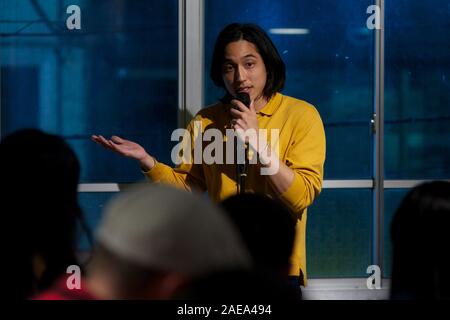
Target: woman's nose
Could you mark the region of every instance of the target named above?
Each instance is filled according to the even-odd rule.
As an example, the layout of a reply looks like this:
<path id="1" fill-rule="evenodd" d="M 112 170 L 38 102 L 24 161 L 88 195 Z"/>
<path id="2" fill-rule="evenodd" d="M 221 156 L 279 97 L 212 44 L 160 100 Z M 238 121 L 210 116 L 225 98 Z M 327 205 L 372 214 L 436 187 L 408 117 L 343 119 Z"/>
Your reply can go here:
<path id="1" fill-rule="evenodd" d="M 246 80 L 247 76 L 246 70 L 242 66 L 238 66 L 237 70 L 235 74 L 235 81 L 237 81 L 242 82 Z"/>

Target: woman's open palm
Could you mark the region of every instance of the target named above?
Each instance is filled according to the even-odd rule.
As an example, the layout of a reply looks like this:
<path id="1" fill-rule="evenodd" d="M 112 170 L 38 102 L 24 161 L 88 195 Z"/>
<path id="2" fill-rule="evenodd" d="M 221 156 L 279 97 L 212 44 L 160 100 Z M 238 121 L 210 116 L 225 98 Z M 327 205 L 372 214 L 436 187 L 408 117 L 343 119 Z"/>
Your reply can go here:
<path id="1" fill-rule="evenodd" d="M 112 136 L 110 140 L 105 139 L 102 135 L 92 135 L 91 139 L 95 142 L 104 147 L 113 151 L 114 151 L 123 156 L 141 161 L 143 159 L 148 156 L 146 150 L 140 145 L 132 141 L 123 139 L 117 136 Z"/>

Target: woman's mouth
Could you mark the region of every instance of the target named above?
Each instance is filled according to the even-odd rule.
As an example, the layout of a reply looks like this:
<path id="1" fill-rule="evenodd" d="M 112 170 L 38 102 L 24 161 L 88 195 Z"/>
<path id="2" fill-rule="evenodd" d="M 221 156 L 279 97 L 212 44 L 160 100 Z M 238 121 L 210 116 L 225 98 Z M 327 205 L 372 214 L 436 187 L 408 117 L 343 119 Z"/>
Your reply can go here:
<path id="1" fill-rule="evenodd" d="M 241 92 L 245 93 L 249 93 L 250 91 L 250 87 L 243 87 L 239 88 L 236 90 L 238 94 L 239 93 Z"/>

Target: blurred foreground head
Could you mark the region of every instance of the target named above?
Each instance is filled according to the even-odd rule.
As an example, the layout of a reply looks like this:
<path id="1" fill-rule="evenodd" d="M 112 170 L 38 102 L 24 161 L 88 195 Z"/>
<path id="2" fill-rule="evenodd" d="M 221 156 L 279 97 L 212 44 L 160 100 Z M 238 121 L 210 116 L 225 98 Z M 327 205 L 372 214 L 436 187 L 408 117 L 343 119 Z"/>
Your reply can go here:
<path id="1" fill-rule="evenodd" d="M 287 281 L 289 266 L 289 260 L 292 252 L 295 235 L 296 220 L 293 215 L 283 203 L 261 194 L 252 194 L 248 193 L 231 196 L 222 202 L 222 206 L 240 233 L 249 251 L 253 261 L 253 269 L 249 271 L 236 271 L 216 273 L 199 278 L 184 292 L 179 295 L 181 299 L 213 301 L 217 302 L 230 301 L 234 299 L 255 299 L 263 301 L 281 300 L 286 301 L 296 301 L 300 299 L 297 292 Z"/>
<path id="2" fill-rule="evenodd" d="M 26 298 L 51 286 L 55 280 L 64 273 L 69 265 L 76 264 L 75 253 L 76 220 L 82 216 L 77 200 L 77 189 L 80 172 L 80 167 L 77 157 L 70 147 L 62 138 L 33 129 L 25 129 L 13 133 L 2 140 L 0 148 L 1 158 L 0 170 L 3 187 L 2 204 L 8 211 L 2 210 L 4 231 L 12 230 L 14 234 L 10 235 L 7 241 L 5 258 L 10 262 L 7 266 L 7 272 L 4 278 L 7 284 L 5 289 L 12 298 Z"/>
<path id="3" fill-rule="evenodd" d="M 97 247 L 92 259 L 92 265 L 88 274 L 89 281 L 99 290 L 92 293 L 100 298 L 115 299 L 167 299 L 172 297 L 175 291 L 192 279 L 206 274 L 228 270 L 245 269 L 250 266 L 250 258 L 235 228 L 222 211 L 202 196 L 182 191 L 165 185 L 149 184 L 135 185 L 117 197 L 107 206 L 104 218 L 97 232 Z M 109 296 L 101 288 L 106 283 L 96 280 L 106 276 L 111 287 L 108 288 Z"/>
<path id="4" fill-rule="evenodd" d="M 250 252 L 256 268 L 262 271 L 267 271 L 282 276 L 287 277 L 290 266 L 289 262 L 294 245 L 296 220 L 292 212 L 279 200 L 273 199 L 261 194 L 252 194 L 248 193 L 231 196 L 222 202 L 223 207 L 240 232 L 242 237 Z"/>
<path id="5" fill-rule="evenodd" d="M 392 270 L 391 299 L 450 299 L 450 266 L 448 257 L 450 248 L 450 182 L 436 181 L 422 184 L 412 189 L 403 200 L 396 212 L 391 225 L 391 234 L 393 249 L 393 266 Z"/>

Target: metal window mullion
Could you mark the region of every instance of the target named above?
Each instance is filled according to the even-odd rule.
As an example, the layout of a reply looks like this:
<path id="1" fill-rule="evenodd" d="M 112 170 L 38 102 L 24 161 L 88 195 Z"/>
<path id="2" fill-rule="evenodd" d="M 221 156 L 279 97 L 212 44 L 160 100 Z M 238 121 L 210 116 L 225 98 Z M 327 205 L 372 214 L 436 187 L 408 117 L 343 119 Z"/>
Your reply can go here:
<path id="1" fill-rule="evenodd" d="M 204 0 L 179 0 L 179 95 L 179 126 L 184 128 L 194 115 L 200 110 L 203 105 L 203 85 L 204 67 L 203 63 L 204 49 L 203 33 L 204 9 Z"/>
<path id="2" fill-rule="evenodd" d="M 374 184 L 373 180 L 324 180 L 322 187 L 324 189 L 374 189 Z M 118 192 L 137 183 L 147 183 L 145 182 L 123 183 L 113 183 L 83 183 L 79 184 L 78 189 L 79 192 Z M 411 189 L 420 184 L 426 182 L 435 181 L 433 180 L 384 180 L 384 189 Z M 450 180 L 442 180 L 445 181 L 450 182 Z"/>
<path id="3" fill-rule="evenodd" d="M 384 132 L 384 25 L 384 19 L 385 13 L 384 0 L 376 0 L 375 3 L 380 9 L 380 29 L 375 31 L 375 86 L 374 105 L 376 117 L 375 120 L 375 167 L 374 178 L 375 182 L 374 195 L 374 205 L 373 224 L 372 263 L 383 269 L 383 242 L 384 229 L 383 225 L 384 217 Z"/>
<path id="4" fill-rule="evenodd" d="M 186 103 L 185 90 L 185 66 L 186 64 L 185 59 L 186 55 L 185 51 L 186 47 L 185 42 L 186 42 L 185 33 L 185 6 L 186 0 L 179 0 L 178 3 L 178 126 L 184 126 L 185 120 L 185 107 Z"/>
<path id="5" fill-rule="evenodd" d="M 98 193 L 107 192 L 119 192 L 120 190 L 119 184 L 115 183 L 82 183 L 78 184 L 78 192 L 81 193 L 85 193 L 100 192 Z"/>
<path id="6" fill-rule="evenodd" d="M 423 183 L 434 181 L 436 180 L 434 179 L 426 179 L 422 180 L 384 180 L 384 189 L 411 189 Z M 450 180 L 442 180 L 440 181 L 445 181 L 450 182 Z"/>
<path id="7" fill-rule="evenodd" d="M 361 179 L 359 180 L 324 180 L 322 186 L 323 189 L 343 189 L 341 188 L 358 189 L 364 188 L 372 189 L 374 185 L 373 179 L 368 180 L 370 179 L 365 180 Z"/>

